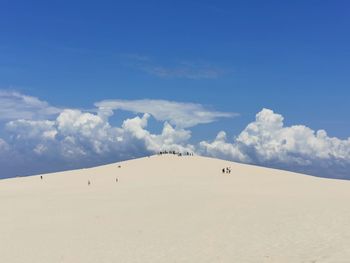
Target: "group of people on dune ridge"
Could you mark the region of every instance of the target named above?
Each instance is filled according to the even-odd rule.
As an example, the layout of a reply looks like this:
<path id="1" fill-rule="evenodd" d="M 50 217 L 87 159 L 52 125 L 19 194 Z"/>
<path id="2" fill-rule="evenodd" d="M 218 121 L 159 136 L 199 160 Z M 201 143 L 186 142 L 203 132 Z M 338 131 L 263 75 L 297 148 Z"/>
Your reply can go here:
<path id="1" fill-rule="evenodd" d="M 168 151 L 164 150 L 166 151 L 161 151 L 157 154 L 160 155 L 164 155 L 169 154 L 181 156 L 194 156 L 194 153 L 190 152 L 181 153 L 181 152 L 172 151 Z"/>

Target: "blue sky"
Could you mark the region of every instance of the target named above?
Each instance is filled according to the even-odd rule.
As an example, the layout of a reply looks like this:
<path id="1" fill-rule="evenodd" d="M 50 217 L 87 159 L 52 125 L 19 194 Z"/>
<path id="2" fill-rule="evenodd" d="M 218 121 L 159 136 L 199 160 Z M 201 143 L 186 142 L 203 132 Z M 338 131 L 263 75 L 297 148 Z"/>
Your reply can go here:
<path id="1" fill-rule="evenodd" d="M 346 140 L 350 134 L 349 106 L 350 94 L 350 22 L 348 1 L 311 1 L 2 1 L 0 11 L 0 89 L 8 93 L 14 92 L 43 101 L 54 107 L 94 111 L 94 103 L 112 99 L 130 100 L 149 99 L 201 104 L 206 110 L 240 114 L 231 118 L 218 118 L 212 122 L 189 127 L 192 133 L 189 142 L 193 144 L 213 140 L 219 131 L 224 130 L 229 138 L 239 135 L 263 108 L 268 108 L 283 116 L 285 126 L 300 124 L 315 130 L 325 129 L 330 137 Z M 111 125 L 120 126 L 126 118 L 131 118 L 133 113 L 119 111 L 108 120 Z M 151 118 L 148 122 L 148 130 L 154 133 L 161 133 L 164 120 L 156 121 Z M 11 135 L 6 128 L 6 121 L 1 122 L 0 137 L 11 147 Z M 278 164 L 258 162 L 262 165 L 286 167 Z M 101 162 L 108 162 L 114 158 L 102 158 Z M 37 170 L 29 167 L 27 174 Z M 58 116 L 45 116 L 51 120 Z M 289 165 L 287 169 L 298 170 Z M 229 159 L 231 155 L 220 156 Z M 27 169 L 23 164 L 23 172 Z"/>

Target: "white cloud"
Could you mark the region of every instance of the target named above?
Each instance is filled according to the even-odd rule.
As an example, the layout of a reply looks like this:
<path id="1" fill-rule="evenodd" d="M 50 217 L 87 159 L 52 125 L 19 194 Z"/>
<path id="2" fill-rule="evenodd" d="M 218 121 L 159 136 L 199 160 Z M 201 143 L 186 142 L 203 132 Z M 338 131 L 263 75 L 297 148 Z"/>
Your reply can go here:
<path id="1" fill-rule="evenodd" d="M 204 141 L 200 142 L 199 145 L 199 149 L 198 149 L 201 154 L 211 156 L 217 158 L 237 161 L 239 162 L 250 163 L 251 161 L 248 155 L 244 154 L 239 148 L 236 144 L 227 142 L 227 136 L 225 132 L 224 131 L 220 131 L 217 136 L 212 142 Z"/>
<path id="2" fill-rule="evenodd" d="M 36 119 L 45 118 L 59 113 L 60 109 L 51 106 L 46 102 L 39 99 L 35 97 L 24 95 L 20 93 L 13 91 L 8 91 L 0 90 L 0 120 L 28 119 Z"/>
<path id="3" fill-rule="evenodd" d="M 221 118 L 228 118 L 236 116 L 238 115 L 236 113 L 232 113 L 213 111 L 206 109 L 200 104 L 175 102 L 164 100 L 153 100 L 146 99 L 142 100 L 106 100 L 95 103 L 95 106 L 99 108 L 100 115 L 107 116 L 112 114 L 113 110 L 121 110 L 130 111 L 136 113 L 147 113 L 153 116 L 157 121 L 167 121 L 171 124 L 181 128 L 187 128 L 195 126 L 199 124 L 204 124 L 213 122 Z"/>
<path id="4" fill-rule="evenodd" d="M 334 177 L 341 177 L 350 176 L 348 170 L 350 167 L 350 138 L 346 140 L 342 140 L 334 137 L 329 137 L 324 130 L 315 131 L 303 125 L 298 125 L 285 127 L 283 123 L 283 116 L 268 109 L 264 109 L 256 115 L 256 120 L 248 125 L 232 142 L 228 142 L 222 131 L 214 141 L 210 142 L 204 141 L 200 143 L 200 149 L 203 154 L 227 159 L 280 168 L 309 173 Z"/>
<path id="5" fill-rule="evenodd" d="M 127 63 L 126 62 L 127 66 L 140 70 L 148 74 L 156 76 L 162 78 L 177 78 L 197 80 L 200 79 L 215 79 L 221 76 L 232 72 L 232 70 L 225 69 L 216 65 L 202 61 L 175 61 L 169 65 L 159 63 L 152 58 L 148 56 L 144 56 L 139 54 L 125 54 L 120 57 L 126 59 Z"/>
<path id="6" fill-rule="evenodd" d="M 61 112 L 55 120 L 15 120 L 11 121 L 6 124 L 6 130 L 10 135 L 10 142 L 16 161 L 20 160 L 22 173 L 33 173 L 56 170 L 76 168 L 96 165 L 108 162 L 129 159 L 155 153 L 161 150 L 193 151 L 193 147 L 187 143 L 191 136 L 191 132 L 187 130 L 174 128 L 169 123 L 165 122 L 161 134 L 152 134 L 147 129 L 148 120 L 152 116 L 145 114 L 141 117 L 137 116 L 133 118 L 125 120 L 121 127 L 112 127 L 106 119 L 96 114 L 84 112 L 78 110 L 66 109 Z M 8 145 L 4 140 L 0 140 L 0 152 L 4 152 Z M 8 171 L 8 175 L 17 175 L 18 170 L 10 163 L 11 171 Z M 24 167 L 27 167 L 27 171 L 25 171 Z"/>
<path id="7" fill-rule="evenodd" d="M 187 130 L 181 129 L 176 129 L 172 127 L 169 123 L 165 122 L 163 128 L 162 133 L 158 135 L 151 134 L 150 132 L 145 129 L 150 115 L 146 113 L 142 118 L 138 117 L 124 121 L 123 126 L 123 131 L 140 140 L 144 141 L 147 150 L 154 153 L 163 150 L 173 150 L 185 152 L 186 151 L 193 151 L 194 147 L 187 143 L 191 136 L 191 132 Z"/>
<path id="8" fill-rule="evenodd" d="M 11 121 L 6 124 L 6 129 L 11 132 L 16 138 L 17 139 L 25 140 L 33 138 L 37 138 L 39 137 L 47 139 L 52 139 L 55 137 L 56 131 L 54 127 L 54 123 L 53 121 L 45 120 L 30 120 L 18 119 L 20 120 Z"/>
<path id="9" fill-rule="evenodd" d="M 163 150 L 192 151 L 200 154 L 230 160 L 302 172 L 322 176 L 344 178 L 350 178 L 350 138 L 344 140 L 328 136 L 325 130 L 315 131 L 303 125 L 285 126 L 283 116 L 265 108 L 256 115 L 256 119 L 248 125 L 237 137 L 229 139 L 224 131 L 219 132 L 214 141 L 203 141 L 195 145 L 191 143 L 191 132 L 189 128 L 199 124 L 209 123 L 223 117 L 231 117 L 235 114 L 208 110 L 199 104 L 173 102 L 162 100 L 109 100 L 96 103 L 96 113 L 73 109 L 58 109 L 36 98 L 16 93 L 6 94 L 2 92 L 0 97 L 6 106 L 0 112 L 6 115 L 2 120 L 7 120 L 3 130 L 0 126 L 0 164 L 2 171 L 0 177 L 76 168 L 91 166 L 148 155 Z M 110 124 L 109 119 L 117 110 L 129 111 L 140 115 L 124 120 L 121 126 L 117 127 Z M 151 117 L 162 122 L 164 128 L 157 134 L 151 133 L 147 127 Z"/>

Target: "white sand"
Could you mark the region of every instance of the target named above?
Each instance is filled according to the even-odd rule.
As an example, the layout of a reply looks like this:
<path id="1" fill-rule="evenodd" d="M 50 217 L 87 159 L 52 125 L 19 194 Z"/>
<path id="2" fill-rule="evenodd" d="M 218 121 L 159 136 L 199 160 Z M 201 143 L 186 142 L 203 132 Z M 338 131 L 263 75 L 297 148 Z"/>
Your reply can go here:
<path id="1" fill-rule="evenodd" d="M 155 156 L 94 168 L 44 175 L 42 180 L 37 176 L 0 180 L 0 263 L 54 263 L 58 262 L 85 263 L 126 263 L 130 262 L 151 263 L 187 262 L 191 263 L 242 262 L 350 262 L 350 181 L 325 179 L 200 157 Z M 221 169 L 226 166 L 232 166 L 232 175 L 222 175 Z"/>

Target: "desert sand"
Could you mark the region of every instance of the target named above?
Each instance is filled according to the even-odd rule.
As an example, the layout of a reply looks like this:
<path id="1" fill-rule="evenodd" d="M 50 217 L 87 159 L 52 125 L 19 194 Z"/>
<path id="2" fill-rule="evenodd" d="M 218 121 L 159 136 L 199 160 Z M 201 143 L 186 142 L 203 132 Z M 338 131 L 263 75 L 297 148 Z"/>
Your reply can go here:
<path id="1" fill-rule="evenodd" d="M 194 156 L 179 156 L 166 155 L 142 158 L 93 168 L 62 172 L 35 176 L 0 180 L 0 262 L 13 263 L 54 263 L 58 262 L 85 263 L 138 262 L 142 263 L 221 262 L 350 262 L 350 181 L 326 179 L 283 171 Z M 231 175 L 221 173 L 223 167 L 231 167 Z"/>

